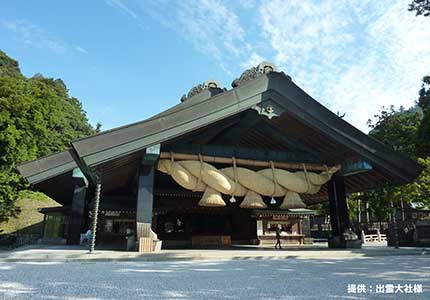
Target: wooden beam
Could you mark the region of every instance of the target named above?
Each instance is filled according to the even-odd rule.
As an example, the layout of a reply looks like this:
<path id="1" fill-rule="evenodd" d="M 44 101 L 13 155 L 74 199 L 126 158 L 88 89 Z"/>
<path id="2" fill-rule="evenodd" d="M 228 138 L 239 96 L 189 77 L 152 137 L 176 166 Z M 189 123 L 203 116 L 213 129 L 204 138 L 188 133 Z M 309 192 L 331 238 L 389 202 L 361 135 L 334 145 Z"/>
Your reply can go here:
<path id="1" fill-rule="evenodd" d="M 278 168 L 289 169 L 293 169 L 302 170 L 304 164 L 307 170 L 318 171 L 324 171 L 328 168 L 326 166 L 319 164 L 308 164 L 281 162 L 274 162 L 274 166 Z M 270 161 L 263 161 L 247 159 L 236 158 L 236 165 L 242 165 L 258 167 L 271 167 Z M 202 160 L 206 162 L 211 163 L 229 164 L 229 165 L 233 164 L 233 158 L 202 155 Z M 172 153 L 175 160 L 199 160 L 199 156 L 194 154 Z M 171 158 L 171 153 L 167 152 L 160 152 L 160 158 L 169 159 Z M 340 165 L 336 167 L 340 167 Z"/>
<path id="2" fill-rule="evenodd" d="M 238 139 L 236 138 L 241 135 L 248 130 L 261 121 L 260 115 L 253 110 L 247 110 L 243 115 L 238 123 L 231 128 L 230 127 L 226 128 L 210 140 L 210 143 L 215 144 L 224 144 Z"/>
<path id="3" fill-rule="evenodd" d="M 75 168 L 74 170 L 73 168 L 72 175 L 73 181 L 75 186 L 83 186 L 88 189 L 89 183 L 87 179 L 79 168 Z"/>
<path id="4" fill-rule="evenodd" d="M 212 139 L 218 135 L 221 132 L 226 129 L 236 126 L 240 119 L 237 117 L 235 117 L 230 120 L 225 120 L 220 124 L 214 126 L 208 125 L 204 127 L 200 128 L 185 135 L 179 137 L 167 143 L 173 143 L 177 142 L 184 143 L 188 143 L 196 141 L 203 141 L 201 140 L 207 141 Z"/>
<path id="5" fill-rule="evenodd" d="M 154 165 L 157 160 L 158 160 L 160 152 L 161 147 L 160 144 L 156 144 L 156 145 L 149 147 L 146 149 L 144 154 L 143 155 L 142 160 L 142 164 L 145 165 Z"/>
<path id="6" fill-rule="evenodd" d="M 270 98 L 279 105 L 284 107 L 300 121 L 315 130 L 320 132 L 341 144 L 346 148 L 355 152 L 365 159 L 369 161 L 373 166 L 382 168 L 386 174 L 393 178 L 391 183 L 396 184 L 409 182 L 421 173 L 421 168 L 412 160 L 398 155 L 395 151 L 392 151 L 382 143 L 369 137 L 324 107 L 301 90 L 290 81 L 278 86 L 277 91 L 269 90 Z"/>
<path id="7" fill-rule="evenodd" d="M 287 148 L 289 148 L 293 150 L 294 151 L 300 151 L 306 153 L 308 153 L 318 159 L 320 159 L 320 154 L 318 153 L 313 149 L 305 145 L 296 138 L 289 136 L 288 137 L 276 127 L 272 125 L 267 122 L 262 122 L 260 126 L 267 134 L 277 140 Z"/>
<path id="8" fill-rule="evenodd" d="M 372 165 L 368 162 L 364 160 L 360 159 L 356 160 L 349 160 L 342 163 L 342 172 L 338 175 L 344 176 L 348 176 L 355 175 L 361 173 L 372 171 L 373 169 Z"/>
<path id="9" fill-rule="evenodd" d="M 170 152 L 188 154 L 215 156 L 230 158 L 234 157 L 244 159 L 248 159 L 264 161 L 290 162 L 316 164 L 322 164 L 322 161 L 310 154 L 300 152 L 288 151 L 279 151 L 267 150 L 243 147 L 219 145 L 206 145 L 184 144 L 171 144 L 162 147 L 162 152 Z"/>

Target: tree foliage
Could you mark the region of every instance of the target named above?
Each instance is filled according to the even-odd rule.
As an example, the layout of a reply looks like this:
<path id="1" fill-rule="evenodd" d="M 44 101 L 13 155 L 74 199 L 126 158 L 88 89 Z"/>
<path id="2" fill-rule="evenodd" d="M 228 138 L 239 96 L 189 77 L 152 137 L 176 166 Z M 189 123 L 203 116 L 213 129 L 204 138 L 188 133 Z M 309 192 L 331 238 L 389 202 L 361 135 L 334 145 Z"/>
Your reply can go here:
<path id="1" fill-rule="evenodd" d="M 420 125 L 418 129 L 417 136 L 417 141 L 416 145 L 417 149 L 417 155 L 421 157 L 430 157 L 430 76 L 425 76 L 423 79 L 422 87 L 419 92 L 419 98 L 417 102 L 418 107 L 422 109 L 424 115 Z"/>
<path id="2" fill-rule="evenodd" d="M 18 62 L 15 60 L 7 56 L 4 52 L 0 50 L 0 77 L 22 77 L 22 75 L 20 71 Z"/>
<path id="3" fill-rule="evenodd" d="M 409 11 L 412 11 L 416 12 L 416 16 L 422 15 L 426 17 L 429 17 L 430 15 L 430 0 L 413 0 L 411 4 L 409 4 Z"/>
<path id="4" fill-rule="evenodd" d="M 418 161 L 422 166 L 423 170 L 420 176 L 413 182 L 404 186 L 404 187 L 398 189 L 398 194 L 394 197 L 402 197 L 406 194 L 410 201 L 415 203 L 420 204 L 424 207 L 430 208 L 430 157 L 426 158 L 419 158 Z"/>
<path id="5" fill-rule="evenodd" d="M 355 194 L 350 197 L 351 201 L 358 199 L 369 202 L 370 213 L 380 221 L 386 220 L 392 210 L 390 207 L 391 200 L 398 208 L 400 202 L 417 204 L 424 207 L 430 208 L 430 76 L 425 76 L 419 93 L 419 97 L 415 106 L 407 110 L 403 108 L 396 109 L 392 106 L 388 108 L 383 108 L 378 115 L 374 116 L 376 121 L 368 121 L 368 125 L 372 128 L 369 135 L 407 156 L 415 160 L 423 166 L 423 171 L 416 180 L 408 184 L 398 187 L 387 187 L 374 191 Z"/>
<path id="6" fill-rule="evenodd" d="M 4 52 L 0 51 L 0 222 L 14 214 L 14 203 L 19 189 L 25 188 L 25 182 L 16 169 L 17 164 L 68 148 L 70 141 L 94 133 L 94 128 L 90 125 L 79 100 L 69 96 L 66 86 L 61 79 L 46 78 L 40 75 L 29 78 L 24 77 L 21 73 L 17 62 L 7 56 Z"/>
<path id="7" fill-rule="evenodd" d="M 420 109 L 412 108 L 406 111 L 402 106 L 397 111 L 392 105 L 388 108 L 382 108 L 379 114 L 374 116 L 377 120 L 375 121 L 368 120 L 368 126 L 373 129 L 369 133 L 369 135 L 377 139 L 386 145 L 390 146 L 392 149 L 412 158 L 416 158 L 417 154 L 416 148 L 417 138 L 417 130 L 421 123 L 422 113 Z"/>

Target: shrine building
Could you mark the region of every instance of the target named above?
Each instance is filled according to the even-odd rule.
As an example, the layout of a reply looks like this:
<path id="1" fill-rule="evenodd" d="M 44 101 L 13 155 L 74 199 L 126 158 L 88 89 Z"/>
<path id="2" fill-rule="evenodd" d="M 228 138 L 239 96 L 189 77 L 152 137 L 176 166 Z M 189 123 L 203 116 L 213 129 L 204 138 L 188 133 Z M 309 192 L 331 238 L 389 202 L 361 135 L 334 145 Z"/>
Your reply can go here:
<path id="1" fill-rule="evenodd" d="M 148 119 L 72 141 L 69 149 L 18 165 L 18 169 L 35 190 L 43 192 L 63 206 L 40 209 L 45 215 L 44 238 L 62 239 L 71 245 L 80 243 L 83 235 L 91 227 L 94 233 L 95 248 L 126 248 L 126 236 L 136 235 L 136 248 L 143 252 L 150 252 L 162 248 L 269 244 L 273 242 L 275 227 L 282 227 L 282 238 L 285 243 L 300 244 L 309 242 L 309 216 L 315 213 L 308 205 L 329 201 L 332 233 L 328 246 L 342 248 L 359 245 L 361 241 L 354 241 L 349 238 L 350 224 L 346 199 L 347 194 L 410 182 L 420 174 L 421 168 L 418 164 L 365 134 L 319 103 L 294 83 L 290 77 L 268 62 L 245 71 L 233 84 L 231 89 L 222 88 L 216 81 L 208 81 L 193 88 L 174 106 Z"/>

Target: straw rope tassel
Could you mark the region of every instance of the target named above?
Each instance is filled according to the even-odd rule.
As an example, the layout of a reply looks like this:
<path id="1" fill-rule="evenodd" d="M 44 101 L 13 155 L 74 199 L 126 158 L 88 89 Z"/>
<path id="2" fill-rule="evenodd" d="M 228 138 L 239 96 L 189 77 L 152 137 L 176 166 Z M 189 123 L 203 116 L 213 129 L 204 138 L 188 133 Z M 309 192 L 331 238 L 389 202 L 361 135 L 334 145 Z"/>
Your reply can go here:
<path id="1" fill-rule="evenodd" d="M 237 166 L 237 160 L 234 156 L 231 160 L 233 163 L 233 167 L 229 167 L 218 170 L 211 165 L 204 162 L 204 158 L 200 153 L 197 160 L 183 160 L 175 161 L 180 154 L 170 153 L 170 159 L 160 159 L 158 163 L 157 170 L 168 174 L 180 185 L 186 189 L 198 192 L 205 192 L 199 204 L 206 206 L 225 206 L 225 203 L 220 194 L 230 195 L 232 200 L 235 196 L 245 197 L 244 201 L 241 203 L 241 207 L 250 207 L 255 208 L 255 205 L 261 208 L 266 207 L 261 196 L 279 197 L 285 196 L 284 200 L 280 207 L 286 208 L 299 207 L 304 207 L 304 203 L 300 198 L 299 193 L 304 193 L 313 194 L 317 193 L 322 185 L 329 181 L 332 175 L 340 168 L 336 166 L 329 169 L 326 165 L 324 171 L 320 174 L 307 171 L 306 165 L 302 163 L 303 171 L 291 172 L 281 169 L 276 169 L 273 161 L 270 162 L 270 168 L 255 171 Z M 209 198 L 211 203 L 207 203 Z"/>
<path id="2" fill-rule="evenodd" d="M 258 209 L 267 208 L 267 206 L 264 202 L 260 194 L 257 193 L 251 190 L 249 190 L 246 194 L 244 199 L 240 205 L 241 208 L 254 209 Z M 276 191 L 276 188 L 274 188 L 274 191 Z"/>
<path id="3" fill-rule="evenodd" d="M 208 186 L 207 186 L 203 195 L 200 201 L 199 201 L 198 205 L 208 207 L 222 207 L 226 206 L 226 204 L 222 198 L 221 193 L 214 189 Z M 200 173 L 199 175 L 198 182 L 200 182 L 204 172 L 204 164 L 201 156 L 199 153 L 200 167 Z"/>

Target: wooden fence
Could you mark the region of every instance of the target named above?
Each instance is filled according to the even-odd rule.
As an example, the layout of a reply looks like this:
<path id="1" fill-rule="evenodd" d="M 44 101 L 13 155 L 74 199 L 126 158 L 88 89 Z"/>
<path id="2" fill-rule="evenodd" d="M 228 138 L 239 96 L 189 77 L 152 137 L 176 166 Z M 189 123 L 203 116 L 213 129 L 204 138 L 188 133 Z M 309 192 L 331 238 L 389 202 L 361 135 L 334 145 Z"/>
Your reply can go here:
<path id="1" fill-rule="evenodd" d="M 363 230 L 361 233 L 362 237 L 362 240 L 364 244 L 373 243 L 387 242 L 387 238 L 386 234 L 381 234 L 379 230 L 378 229 L 376 234 L 372 234 L 366 235 Z"/>

